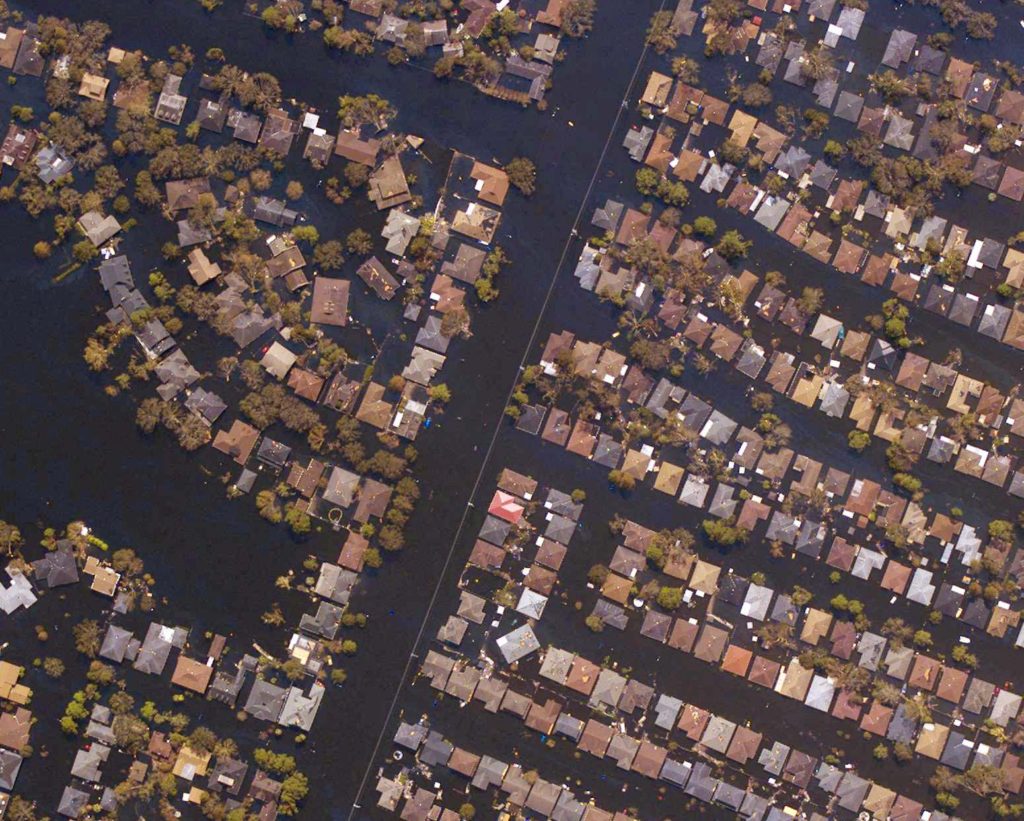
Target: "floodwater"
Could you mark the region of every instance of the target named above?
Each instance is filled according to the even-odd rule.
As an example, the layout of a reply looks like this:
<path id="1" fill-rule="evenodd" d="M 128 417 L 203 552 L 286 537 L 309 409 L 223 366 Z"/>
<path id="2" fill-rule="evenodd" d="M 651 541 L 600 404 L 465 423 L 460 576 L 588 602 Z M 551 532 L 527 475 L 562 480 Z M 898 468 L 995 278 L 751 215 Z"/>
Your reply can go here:
<path id="1" fill-rule="evenodd" d="M 485 159 L 529 156 L 538 164 L 539 189 L 530 202 L 510 195 L 498 238 L 514 262 L 501 274 L 499 302 L 475 311 L 473 339 L 453 344 L 442 376 L 455 394 L 449 408 L 416 442 L 425 495 L 411 521 L 404 555 L 360 581 L 352 606 L 371 615 L 343 690 L 330 690 L 299 762 L 313 785 L 304 813 L 311 818 L 346 818 L 368 773 L 360 806 L 374 805 L 373 774 L 388 746 L 373 754 L 383 728 L 389 737 L 399 713 L 389 711 L 422 628 L 423 644 L 452 609 L 455 583 L 499 470 L 507 464 L 566 491 L 578 486 L 588 491 L 588 509 L 563 581 L 572 599 L 591 564 L 608 560 L 612 549 L 604 522 L 616 511 L 655 527 L 695 524 L 694 517 L 644 491 L 627 499 L 609 492 L 602 469 L 516 432 L 502 422 L 502 409 L 521 362 L 534 362 L 549 331 L 569 328 L 583 339 L 605 340 L 615 329 L 615 312 L 580 293 L 571 273 L 582 239 L 567 241 L 576 223 L 585 238 L 593 205 L 632 191 L 634 167 L 619 146 L 629 121 L 622 100 L 636 100 L 648 69 L 665 62 L 648 54 L 637 76 L 644 30 L 657 0 L 600 0 L 595 30 L 585 45 L 569 44 L 545 113 L 492 100 L 457 82 L 442 86 L 427 71 L 329 54 L 315 37 L 269 34 L 230 0 L 210 19 L 196 3 L 179 0 L 93 0 L 87 3 L 32 0 L 26 10 L 105 20 L 117 46 L 162 55 L 171 44 L 187 43 L 198 56 L 218 45 L 232 64 L 278 76 L 286 98 L 298 98 L 330 113 L 339 94 L 381 93 L 399 109 L 394 128 Z M 185 455 L 168 438 L 139 436 L 128 400 L 107 398 L 80 358 L 84 339 L 98 322 L 95 308 L 103 297 L 93 272 L 82 272 L 55 286 L 31 256 L 31 245 L 46 234 L 16 207 L 4 209 L 4 343 L 0 358 L 0 428 L 6 444 L 0 483 L 0 512 L 9 522 L 56 524 L 84 517 L 111 546 L 134 545 L 157 578 L 157 594 L 168 597 L 157 618 L 236 635 L 235 650 L 251 638 L 278 650 L 283 632 L 267 630 L 258 616 L 276 599 L 294 621 L 307 603 L 296 594 L 276 595 L 272 580 L 311 553 L 332 561 L 340 546 L 334 535 L 315 535 L 302 544 L 259 520 L 250 501 L 227 502 L 218 475 L 227 469 L 219 454 Z M 550 607 L 538 631 L 543 644 L 553 641 L 596 658 L 613 652 L 634 669 L 654 669 L 666 691 L 737 717 L 735 703 L 762 706 L 692 659 L 662 658 L 651 642 L 581 632 L 582 614 Z M 626 783 L 613 767 L 574 761 L 565 749 L 552 751 L 504 719 L 475 724 L 475 708 L 460 712 L 447 702 L 443 731 L 478 752 L 497 753 L 516 745 L 545 778 L 580 777 L 607 808 L 640 807 L 644 817 L 671 815 L 656 789 L 619 794 Z M 872 760 L 863 739 L 808 738 L 798 705 L 781 707 L 776 701 L 757 729 L 813 753 L 839 745 L 862 761 Z M 993 381 L 1020 380 L 1004 349 L 984 348 L 990 341 L 925 314 L 930 342 L 975 349 Z M 779 268 L 794 288 L 826 275 L 824 267 L 760 232 L 754 256 L 758 272 Z M 815 458 L 852 468 L 843 433 L 825 428 L 820 414 L 792 414 L 798 442 Z M 22 769 L 20 787 L 54 809 L 74 752 L 62 743 L 45 768 L 37 758 Z M 878 3 L 861 38 L 884 49 L 883 24 L 926 33 L 937 29 L 937 15 L 919 8 Z M 67 630 L 43 650 L 29 637 L 31 626 L 69 608 L 52 595 L 13 622 L 19 631 L 10 652 L 26 660 L 67 646 Z M 52 742 L 68 686 L 54 687 L 36 675 L 37 749 Z M 693 387 L 737 419 L 747 416 L 742 379 L 722 373 Z M 855 282 L 836 283 L 832 275 L 827 292 L 851 317 L 876 312 L 883 295 Z M 769 583 L 788 588 L 798 579 L 823 601 L 833 594 L 823 577 L 794 562 L 771 562 Z M 260 729 L 254 720 L 240 726 L 226 707 L 203 704 L 200 719 L 217 731 L 252 741 Z M 1013 20 L 1003 22 L 1006 42 L 956 47 L 968 59 L 1014 54 L 1021 34 Z M 727 565 L 746 573 L 768 561 L 761 545 L 729 555 Z M 397 699 L 412 714 L 439 709 L 421 684 Z M 955 482 L 937 473 L 924 481 L 943 505 L 962 494 Z M 169 708 L 169 687 L 130 673 L 131 686 Z M 979 516 L 995 515 L 1006 501 L 1000 494 L 976 492 Z M 312 220 L 328 238 L 350 230 L 329 213 Z M 704 80 L 720 97 L 725 74 L 708 63 Z M 129 233 L 129 255 L 146 253 L 144 230 Z M 925 786 L 910 787 L 913 768 L 899 788 L 924 800 Z M 755 229 L 718 210 L 719 225 Z M 970 226 L 971 209 L 963 206 L 950 219 Z M 692 214 L 714 203 L 695 195 Z M 34 80 L 22 78 L 16 90 L 20 98 Z M 871 611 L 871 592 L 857 591 Z"/>

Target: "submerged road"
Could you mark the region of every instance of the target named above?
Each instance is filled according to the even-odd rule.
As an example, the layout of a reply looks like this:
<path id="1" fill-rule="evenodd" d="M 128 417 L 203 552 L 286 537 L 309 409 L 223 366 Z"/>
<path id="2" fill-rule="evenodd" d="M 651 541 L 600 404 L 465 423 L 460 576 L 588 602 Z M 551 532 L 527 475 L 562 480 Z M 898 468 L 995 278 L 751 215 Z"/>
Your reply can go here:
<path id="1" fill-rule="evenodd" d="M 199 56 L 214 45 L 224 50 L 228 61 L 251 71 L 268 71 L 280 79 L 284 97 L 304 100 L 324 111 L 334 111 L 338 95 L 376 92 L 398 108 L 395 128 L 482 158 L 531 157 L 538 167 L 538 190 L 530 200 L 510 195 L 498 238 L 512 260 L 500 280 L 501 298 L 475 313 L 472 339 L 453 345 L 443 374 L 454 395 L 447 412 L 416 440 L 425 495 L 409 525 L 406 552 L 376 576 L 360 582 L 352 606 L 369 614 L 370 626 L 358 636 L 362 651 L 348 665 L 349 683 L 326 698 L 307 748 L 299 750 L 300 767 L 310 778 L 309 817 L 363 817 L 357 801 L 372 805 L 364 790 L 376 765 L 375 758 L 422 637 L 430 636 L 431 608 L 448 570 L 461 567 L 459 532 L 471 499 L 503 466 L 489 459 L 502 433 L 503 409 L 522 363 L 532 359 L 552 314 L 573 315 L 555 286 L 573 261 L 569 252 L 574 227 L 588 221 L 587 199 L 624 124 L 622 116 L 644 59 L 643 34 L 657 2 L 599 2 L 594 31 L 586 42 L 567 44 L 568 58 L 557 67 L 547 110 L 525 109 L 485 97 L 463 83 L 440 83 L 428 72 L 411 67 L 391 68 L 381 55 L 367 61 L 329 53 L 315 34 L 292 36 L 271 34 L 231 0 L 209 17 L 195 2 L 100 0 L 81 5 L 53 0 L 34 0 L 19 5 L 30 15 L 44 13 L 107 21 L 113 44 L 157 56 L 184 42 Z M 274 595 L 272 578 L 283 567 L 294 567 L 305 550 L 259 520 L 250 504 L 224 502 L 223 492 L 165 437 L 146 441 L 135 431 L 129 403 L 110 401 L 80 361 L 83 341 L 95 324 L 93 283 L 86 275 L 46 288 L 24 238 L 42 232 L 19 211 L 7 220 L 10 267 L 2 275 L 9 312 L 0 376 L 7 388 L 0 400 L 3 435 L 23 447 L 7 452 L 0 482 L 6 520 L 58 524 L 85 517 L 114 545 L 133 544 L 152 567 L 177 617 L 244 637 L 267 634 L 258 617 Z M 26 784 L 46 807 L 55 807 L 62 785 L 26 768 Z M 318 223 L 322 235 L 338 236 L 346 226 Z M 309 545 L 320 556 L 337 549 L 323 541 Z"/>

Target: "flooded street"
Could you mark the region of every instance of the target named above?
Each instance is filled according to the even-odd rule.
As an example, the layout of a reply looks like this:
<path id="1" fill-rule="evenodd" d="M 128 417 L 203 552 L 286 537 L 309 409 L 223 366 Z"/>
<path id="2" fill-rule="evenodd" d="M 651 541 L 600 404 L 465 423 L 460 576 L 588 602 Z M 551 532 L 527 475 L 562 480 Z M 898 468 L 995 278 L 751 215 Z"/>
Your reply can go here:
<path id="1" fill-rule="evenodd" d="M 608 489 L 607 470 L 514 430 L 502 413 L 521 364 L 535 363 L 549 332 L 569 328 L 581 339 L 603 341 L 615 332 L 617 310 L 581 292 L 572 272 L 595 206 L 609 197 L 634 197 L 635 165 L 620 147 L 632 107 L 651 67 L 666 69 L 663 58 L 643 54 L 644 31 L 658 0 L 599 0 L 594 31 L 585 43 L 569 43 L 567 60 L 558 67 L 545 112 L 499 102 L 462 83 L 443 84 L 423 69 L 330 54 L 317 36 L 272 34 L 230 0 L 217 13 L 215 27 L 197 3 L 178 0 L 94 0 L 73 5 L 77 19 L 99 18 L 110 24 L 112 44 L 157 55 L 184 42 L 199 56 L 211 47 L 223 47 L 228 63 L 277 76 L 285 97 L 307 101 L 325 113 L 331 130 L 339 94 L 380 93 L 398 109 L 395 130 L 424 137 L 441 158 L 447 148 L 498 162 L 525 155 L 538 165 L 538 189 L 531 200 L 510 194 L 496 241 L 513 261 L 499 276 L 500 300 L 474 311 L 473 338 L 453 343 L 443 373 L 454 399 L 416 441 L 423 497 L 408 526 L 406 551 L 360 578 L 351 606 L 371 617 L 343 689 L 330 689 L 298 764 L 313 784 L 303 817 L 346 819 L 359 794 L 362 807 L 372 806 L 378 739 L 388 739 L 403 709 L 410 721 L 426 710 L 443 718 L 445 734 L 485 752 L 510 756 L 513 747 L 549 777 L 576 778 L 610 803 L 639 808 L 644 818 L 666 813 L 659 790 L 621 793 L 627 782 L 611 762 L 578 761 L 505 715 L 476 724 L 475 713 L 421 685 L 407 689 L 411 653 L 423 650 L 458 598 L 455 586 L 501 467 L 508 466 L 558 488 L 586 490 L 589 504 L 562 583 L 568 592 L 582 589 L 589 565 L 607 561 L 615 545 L 606 523 L 617 512 L 654 529 L 698 525 L 701 515 L 648 492 L 625 497 Z M 134 546 L 157 580 L 158 618 L 279 647 L 284 632 L 264 626 L 259 616 L 277 596 L 273 580 L 311 553 L 334 560 L 338 535 L 318 532 L 301 542 L 260 520 L 249 500 L 227 501 L 220 477 L 229 467 L 211 448 L 187 456 L 167 436 L 145 437 L 137 432 L 129 399 L 109 399 L 81 360 L 84 341 L 99 322 L 102 294 L 94 269 L 84 269 L 61 283 L 51 283 L 30 250 L 46 233 L 19 209 L 7 209 L 4 221 L 4 343 L 0 358 L 0 429 L 7 444 L 0 479 L 0 506 L 6 521 L 55 525 L 82 518 L 112 547 Z M 678 696 L 689 694 L 712 710 L 743 704 L 765 734 L 820 756 L 837 747 L 867 764 L 864 776 L 881 775 L 885 766 L 870 759 L 872 743 L 854 731 L 851 738 L 817 737 L 800 723 L 801 703 L 786 704 L 741 680 L 724 682 L 714 669 L 637 636 L 581 634 L 571 600 L 552 604 L 538 630 L 539 639 L 598 659 L 615 651 L 622 665 L 651 671 Z M 876 313 L 886 295 L 802 255 L 778 237 L 760 232 L 751 257 L 759 272 L 781 269 L 793 290 L 829 277 L 828 297 L 850 318 Z M 928 356 L 962 347 L 966 369 L 1002 388 L 1020 383 L 1022 371 L 997 342 L 920 311 L 911 330 L 925 337 Z M 764 567 L 777 588 L 805 585 L 821 603 L 834 594 L 825 568 L 808 561 L 768 561 L 766 545 L 752 544 L 716 559 L 742 575 Z M 815 458 L 849 472 L 858 469 L 843 430 L 829 428 L 818 411 L 788 408 L 796 443 Z M 680 382 L 748 424 L 747 380 L 725 368 L 709 380 L 689 374 Z M 73 751 L 65 749 L 46 766 L 25 766 L 18 784 L 48 807 L 56 806 Z M 963 488 L 951 471 L 923 463 L 920 471 L 935 506 L 963 501 Z M 937 30 L 937 15 L 901 4 L 872 15 L 872 23 Z M 1022 31 L 1014 19 L 1012 37 L 963 47 L 965 59 L 1019 56 Z M 943 208 L 952 221 L 977 230 L 986 217 L 976 188 Z M 215 729 L 253 740 L 261 728 L 251 722 L 242 729 L 224 705 L 206 703 L 203 720 Z M 36 697 L 38 748 L 59 738 L 57 722 L 64 703 Z M 975 482 L 970 501 L 982 519 L 999 515 L 1006 495 Z M 20 613 L 12 649 L 29 659 L 40 653 L 29 625 L 41 614 Z M 352 228 L 333 211 L 308 215 L 324 239 L 341 237 Z M 160 263 L 144 224 L 126 239 L 128 255 Z M 69 14 L 67 0 L 35 0 L 17 5 L 30 13 Z M 921 761 L 906 767 L 905 793 L 926 799 Z M 411 326 L 389 329 L 382 311 L 362 300 L 376 335 L 407 333 Z M 888 595 L 866 582 L 853 594 L 881 610 Z M 292 624 L 309 604 L 293 593 L 279 597 Z M 859 49 L 884 50 L 887 32 L 867 27 Z M 714 209 L 714 197 L 694 190 L 688 214 Z M 719 209 L 723 229 L 751 225 L 732 210 Z M 710 92 L 723 95 L 728 80 L 707 70 Z M 41 613 L 59 614 L 61 602 L 53 594 L 40 602 Z M 1008 655 L 998 673 L 1012 680 L 1021 665 Z M 935 631 L 937 641 L 949 641 L 957 626 L 949 620 Z M 308 190 L 325 176 L 306 168 L 302 181 Z M 169 700 L 170 690 L 153 680 L 153 699 Z M 0 103 L 9 106 L 15 92 L 3 88 Z"/>
<path id="2" fill-rule="evenodd" d="M 115 45 L 156 55 L 184 41 L 199 55 L 212 46 L 223 47 L 228 61 L 252 71 L 269 71 L 281 81 L 283 93 L 333 113 L 339 94 L 380 93 L 399 109 L 394 128 L 485 159 L 529 156 L 538 166 L 538 191 L 530 202 L 511 196 L 496 241 L 506 248 L 513 263 L 502 272 L 500 300 L 476 313 L 472 339 L 453 345 L 443 373 L 454 394 L 448 410 L 417 439 L 417 476 L 425 477 L 424 496 L 409 525 L 406 551 L 360 581 L 351 604 L 370 615 L 370 626 L 358 636 L 362 651 L 347 664 L 349 683 L 326 697 L 310 742 L 297 756 L 314 787 L 305 806 L 310 818 L 346 817 L 405 666 L 552 279 L 634 71 L 653 4 L 634 3 L 628 16 L 610 2 L 599 8 L 595 30 L 586 45 L 571 44 L 544 113 L 493 100 L 460 83 L 442 85 L 430 73 L 410 67 L 392 68 L 381 58 L 362 60 L 329 54 L 315 34 L 292 37 L 267 34 L 257 19 L 230 13 L 231 1 L 216 14 L 230 26 L 211 27 L 198 4 L 157 0 L 143 4 L 102 0 L 76 7 L 75 17 L 108 20 Z M 258 618 L 276 596 L 272 581 L 309 552 L 328 555 L 339 549 L 334 535 L 315 535 L 304 545 L 260 520 L 249 501 L 227 502 L 218 476 L 227 469 L 221 456 L 208 450 L 189 457 L 167 438 L 148 439 L 137 432 L 131 402 L 106 397 L 80 357 L 85 338 L 101 320 L 95 309 L 103 297 L 94 270 L 83 270 L 58 285 L 47 281 L 30 252 L 38 230 L 20 210 L 11 210 L 4 223 L 9 253 L 2 274 L 6 297 L 0 416 L 8 443 L 0 485 L 6 519 L 59 525 L 83 517 L 113 546 L 135 546 L 157 579 L 157 592 L 170 601 L 158 611 L 165 620 L 271 642 L 282 640 Z M 62 786 L 39 767 L 24 768 L 24 789 L 55 805 Z M 55 722 L 64 705 L 39 699 L 39 745 L 59 736 Z M 205 722 L 238 733 L 232 714 L 220 705 L 208 705 Z M 29 13 L 68 14 L 68 3 L 46 1 L 23 4 Z M 351 229 L 311 214 L 322 236 L 331 238 Z M 287 614 L 298 619 L 301 596 L 280 597 Z M 128 254 L 144 253 L 145 238 L 138 229 L 129 240 Z M 570 258 L 560 280 L 574 284 Z M 25 655 L 39 653 L 25 636 Z M 70 759 L 52 765 L 66 772 Z"/>

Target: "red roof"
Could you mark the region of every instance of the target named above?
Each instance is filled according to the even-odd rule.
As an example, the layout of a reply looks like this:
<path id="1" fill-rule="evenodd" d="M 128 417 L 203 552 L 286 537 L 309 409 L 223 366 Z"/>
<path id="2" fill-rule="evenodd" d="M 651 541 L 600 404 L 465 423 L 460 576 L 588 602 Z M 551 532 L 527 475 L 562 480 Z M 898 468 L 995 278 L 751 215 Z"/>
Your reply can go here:
<path id="1" fill-rule="evenodd" d="M 524 509 L 515 496 L 499 490 L 496 491 L 488 509 L 489 513 L 512 524 L 517 524 L 524 513 Z"/>

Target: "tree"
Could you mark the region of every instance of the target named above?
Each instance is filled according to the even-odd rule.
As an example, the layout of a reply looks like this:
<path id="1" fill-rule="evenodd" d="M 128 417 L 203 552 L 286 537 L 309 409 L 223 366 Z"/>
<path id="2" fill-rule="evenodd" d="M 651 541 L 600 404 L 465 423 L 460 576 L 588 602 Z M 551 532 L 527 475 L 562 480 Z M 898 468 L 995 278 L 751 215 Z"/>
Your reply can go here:
<path id="1" fill-rule="evenodd" d="M 311 517 L 305 512 L 293 504 L 289 504 L 286 508 L 284 519 L 291 529 L 296 535 L 303 535 L 309 533 L 312 527 Z"/>
<path id="2" fill-rule="evenodd" d="M 922 488 L 921 480 L 909 473 L 900 472 L 893 475 L 893 483 L 898 487 L 912 494 L 916 494 L 920 492 Z"/>
<path id="3" fill-rule="evenodd" d="M 369 254 L 372 249 L 372 238 L 364 229 L 358 228 L 348 234 L 346 238 L 346 247 L 350 253 L 364 255 Z"/>
<path id="4" fill-rule="evenodd" d="M 107 686 L 113 682 L 115 675 L 114 668 L 95 659 L 90 663 L 86 676 L 88 681 L 99 686 Z"/>
<path id="5" fill-rule="evenodd" d="M 740 258 L 746 255 L 752 246 L 752 242 L 746 241 L 740 233 L 734 229 L 730 229 L 724 233 L 715 248 L 716 252 L 729 262 Z"/>
<path id="6" fill-rule="evenodd" d="M 438 384 L 430 387 L 428 393 L 431 399 L 431 400 L 444 404 L 451 400 L 451 392 L 447 385 L 443 383 Z"/>
<path id="7" fill-rule="evenodd" d="M 87 341 L 83 356 L 91 371 L 100 371 L 107 368 L 111 351 L 98 340 L 91 337 Z"/>
<path id="8" fill-rule="evenodd" d="M 743 528 L 736 526 L 734 519 L 731 517 L 726 519 L 708 519 L 703 521 L 702 528 L 709 539 L 720 546 L 731 546 L 745 541 L 749 533 Z"/>
<path id="9" fill-rule="evenodd" d="M 693 224 L 693 230 L 696 235 L 711 239 L 717 232 L 717 224 L 713 218 L 701 215 L 694 219 Z"/>
<path id="10" fill-rule="evenodd" d="M 682 602 L 683 592 L 683 587 L 662 587 L 659 591 L 657 597 L 657 604 L 668 611 L 673 611 L 677 609 Z"/>
<path id="11" fill-rule="evenodd" d="M 531 196 L 535 189 L 536 177 L 536 168 L 533 162 L 527 158 L 517 157 L 509 161 L 504 168 L 510 182 L 526 196 Z"/>
<path id="12" fill-rule="evenodd" d="M 597 587 L 602 587 L 607 579 L 610 572 L 607 566 L 600 564 L 596 564 L 591 567 L 588 572 L 588 582 Z"/>
<path id="13" fill-rule="evenodd" d="M 597 0 L 570 0 L 562 9 L 561 18 L 561 31 L 570 38 L 581 38 L 591 31 L 593 24 L 593 17 Z"/>
<path id="14" fill-rule="evenodd" d="M 299 805 L 308 793 L 309 788 L 306 776 L 300 772 L 296 771 L 288 775 L 282 783 L 277 811 L 282 815 L 289 816 L 297 814 L 299 809 Z"/>
<path id="15" fill-rule="evenodd" d="M 319 231 L 315 226 L 309 225 L 295 226 L 291 231 L 293 239 L 297 242 L 305 242 L 314 247 L 319 241 Z"/>
<path id="16" fill-rule="evenodd" d="M 73 627 L 74 644 L 77 651 L 91 658 L 95 658 L 99 651 L 101 643 L 101 632 L 99 623 L 94 620 L 88 619 L 80 622 Z"/>
<path id="17" fill-rule="evenodd" d="M 292 180 L 288 182 L 285 190 L 285 194 L 288 199 L 295 202 L 303 196 L 304 190 L 300 181 Z"/>
<path id="18" fill-rule="evenodd" d="M 481 302 L 488 302 L 492 301 L 498 297 L 501 292 L 494 285 L 492 279 L 485 277 L 479 277 L 474 284 L 477 297 Z"/>
<path id="19" fill-rule="evenodd" d="M 812 599 L 812 594 L 804 588 L 796 585 L 790 595 L 791 600 L 796 606 L 801 607 L 809 604 Z"/>
<path id="20" fill-rule="evenodd" d="M 110 695 L 109 704 L 112 711 L 115 715 L 125 715 L 130 713 L 134 706 L 135 700 L 133 696 L 123 690 L 119 690 Z"/>
<path id="21" fill-rule="evenodd" d="M 614 469 L 609 472 L 608 477 L 609 483 L 621 490 L 626 491 L 632 490 L 635 487 L 636 481 L 632 475 L 617 469 Z"/>
<path id="22" fill-rule="evenodd" d="M 343 172 L 347 183 L 353 188 L 358 188 L 366 184 L 372 171 L 370 167 L 362 163 L 354 162 L 347 162 Z"/>
<path id="23" fill-rule="evenodd" d="M 962 252 L 954 249 L 944 256 L 934 267 L 935 272 L 950 284 L 955 284 L 961 279 L 966 270 L 966 260 Z"/>
<path id="24" fill-rule="evenodd" d="M 72 255 L 74 260 L 81 264 L 87 263 L 98 256 L 98 250 L 89 239 L 83 239 L 75 244 L 72 249 Z"/>
<path id="25" fill-rule="evenodd" d="M 17 795 L 11 795 L 5 818 L 9 821 L 37 821 L 37 817 L 35 812 L 36 806 L 35 802 L 30 802 Z"/>
<path id="26" fill-rule="evenodd" d="M 848 435 L 848 445 L 850 449 L 857 453 L 861 453 L 870 445 L 871 437 L 867 432 L 855 429 L 850 431 Z"/>
<path id="27" fill-rule="evenodd" d="M 868 75 L 868 80 L 874 90 L 883 96 L 887 103 L 894 104 L 913 93 L 913 88 L 909 81 L 901 77 L 890 69 L 882 73 Z"/>
<path id="28" fill-rule="evenodd" d="M 821 288 L 808 287 L 804 287 L 800 297 L 797 301 L 797 306 L 801 312 L 806 316 L 812 316 L 820 311 L 823 303 L 824 293 Z"/>
<path id="29" fill-rule="evenodd" d="M 259 492 L 256 497 L 255 504 L 260 516 L 272 523 L 276 523 L 280 522 L 283 516 L 281 508 L 278 502 L 277 497 L 273 490 L 266 489 Z"/>
<path id="30" fill-rule="evenodd" d="M 342 266 L 344 262 L 342 242 L 335 240 L 331 240 L 318 244 L 314 250 L 313 257 L 314 264 L 325 270 L 339 270 Z"/>
<path id="31" fill-rule="evenodd" d="M 387 100 L 375 94 L 370 94 L 365 96 L 359 96 L 345 95 L 339 98 L 339 117 L 346 128 L 353 128 L 363 125 L 376 125 L 383 128 L 394 114 L 395 110 Z"/>
<path id="32" fill-rule="evenodd" d="M 380 544 L 386 551 L 395 552 L 404 548 L 404 537 L 400 529 L 392 525 L 386 525 L 380 529 L 378 536 L 378 540 Z"/>
<path id="33" fill-rule="evenodd" d="M 1007 543 L 1012 543 L 1014 535 L 1014 528 L 1012 523 L 1006 520 L 996 519 L 990 521 L 987 528 L 989 537 L 996 540 Z"/>
<path id="34" fill-rule="evenodd" d="M 330 26 L 324 30 L 323 40 L 326 45 L 331 48 L 353 53 L 360 56 L 372 54 L 374 50 L 373 38 L 369 33 L 353 29 L 346 29 L 339 26 Z"/>
<path id="35" fill-rule="evenodd" d="M 56 679 L 61 677 L 65 670 L 65 666 L 62 660 L 54 657 L 48 657 L 43 660 L 42 667 L 47 676 Z"/>
<path id="36" fill-rule="evenodd" d="M 253 755 L 256 762 L 259 767 L 272 773 L 280 775 L 287 775 L 296 771 L 296 763 L 294 757 L 285 753 L 277 753 L 265 748 L 255 749 Z"/>
<path id="37" fill-rule="evenodd" d="M 1000 768 L 987 764 L 975 764 L 963 773 L 959 779 L 961 786 L 976 795 L 981 796 L 1002 792 L 1004 788 L 1003 772 Z"/>
<path id="38" fill-rule="evenodd" d="M 700 66 L 693 58 L 686 56 L 680 56 L 672 60 L 672 71 L 675 76 L 683 82 L 691 85 L 695 85 L 699 82 L 700 76 Z"/>
<path id="39" fill-rule="evenodd" d="M 11 555 L 18 548 L 22 545 L 23 541 L 22 535 L 19 528 L 4 521 L 0 520 L 0 546 L 7 555 Z"/>
<path id="40" fill-rule="evenodd" d="M 153 432 L 160 421 L 162 414 L 162 404 L 161 400 L 155 397 L 148 397 L 141 402 L 136 411 L 136 424 L 142 432 L 149 434 Z"/>
<path id="41" fill-rule="evenodd" d="M 679 32 L 673 24 L 673 13 L 669 11 L 659 11 L 654 14 L 650 21 L 646 36 L 646 44 L 651 46 L 657 54 L 663 54 L 676 48 Z"/>
<path id="42" fill-rule="evenodd" d="M 742 4 L 737 0 L 711 0 L 706 7 L 707 18 L 712 22 L 729 26 L 739 21 L 743 11 Z"/>
<path id="43" fill-rule="evenodd" d="M 268 7 L 262 12 L 261 17 L 263 23 L 272 29 L 294 31 L 297 25 L 297 21 L 294 15 L 288 13 L 283 7 L 274 5 Z"/>
<path id="44" fill-rule="evenodd" d="M 453 56 L 444 56 L 437 60 L 434 65 L 433 70 L 434 75 L 439 79 L 445 79 L 452 75 L 457 59 Z"/>
<path id="45" fill-rule="evenodd" d="M 644 166 L 637 170 L 635 177 L 635 184 L 638 191 L 645 196 L 650 196 L 656 193 L 658 184 L 660 180 L 660 176 L 656 170 L 648 166 Z"/>
<path id="46" fill-rule="evenodd" d="M 752 83 L 743 88 L 741 95 L 741 100 L 744 105 L 753 108 L 760 108 L 769 105 L 773 99 L 771 91 L 767 86 L 760 83 Z"/>
<path id="47" fill-rule="evenodd" d="M 52 253 L 52 248 L 51 244 L 45 241 L 37 241 L 33 247 L 33 252 L 37 259 L 44 260 L 49 258 Z"/>
<path id="48" fill-rule="evenodd" d="M 810 51 L 805 53 L 800 64 L 800 73 L 805 77 L 816 80 L 820 80 L 829 76 L 833 70 L 832 58 L 823 47 L 820 46 Z"/>

